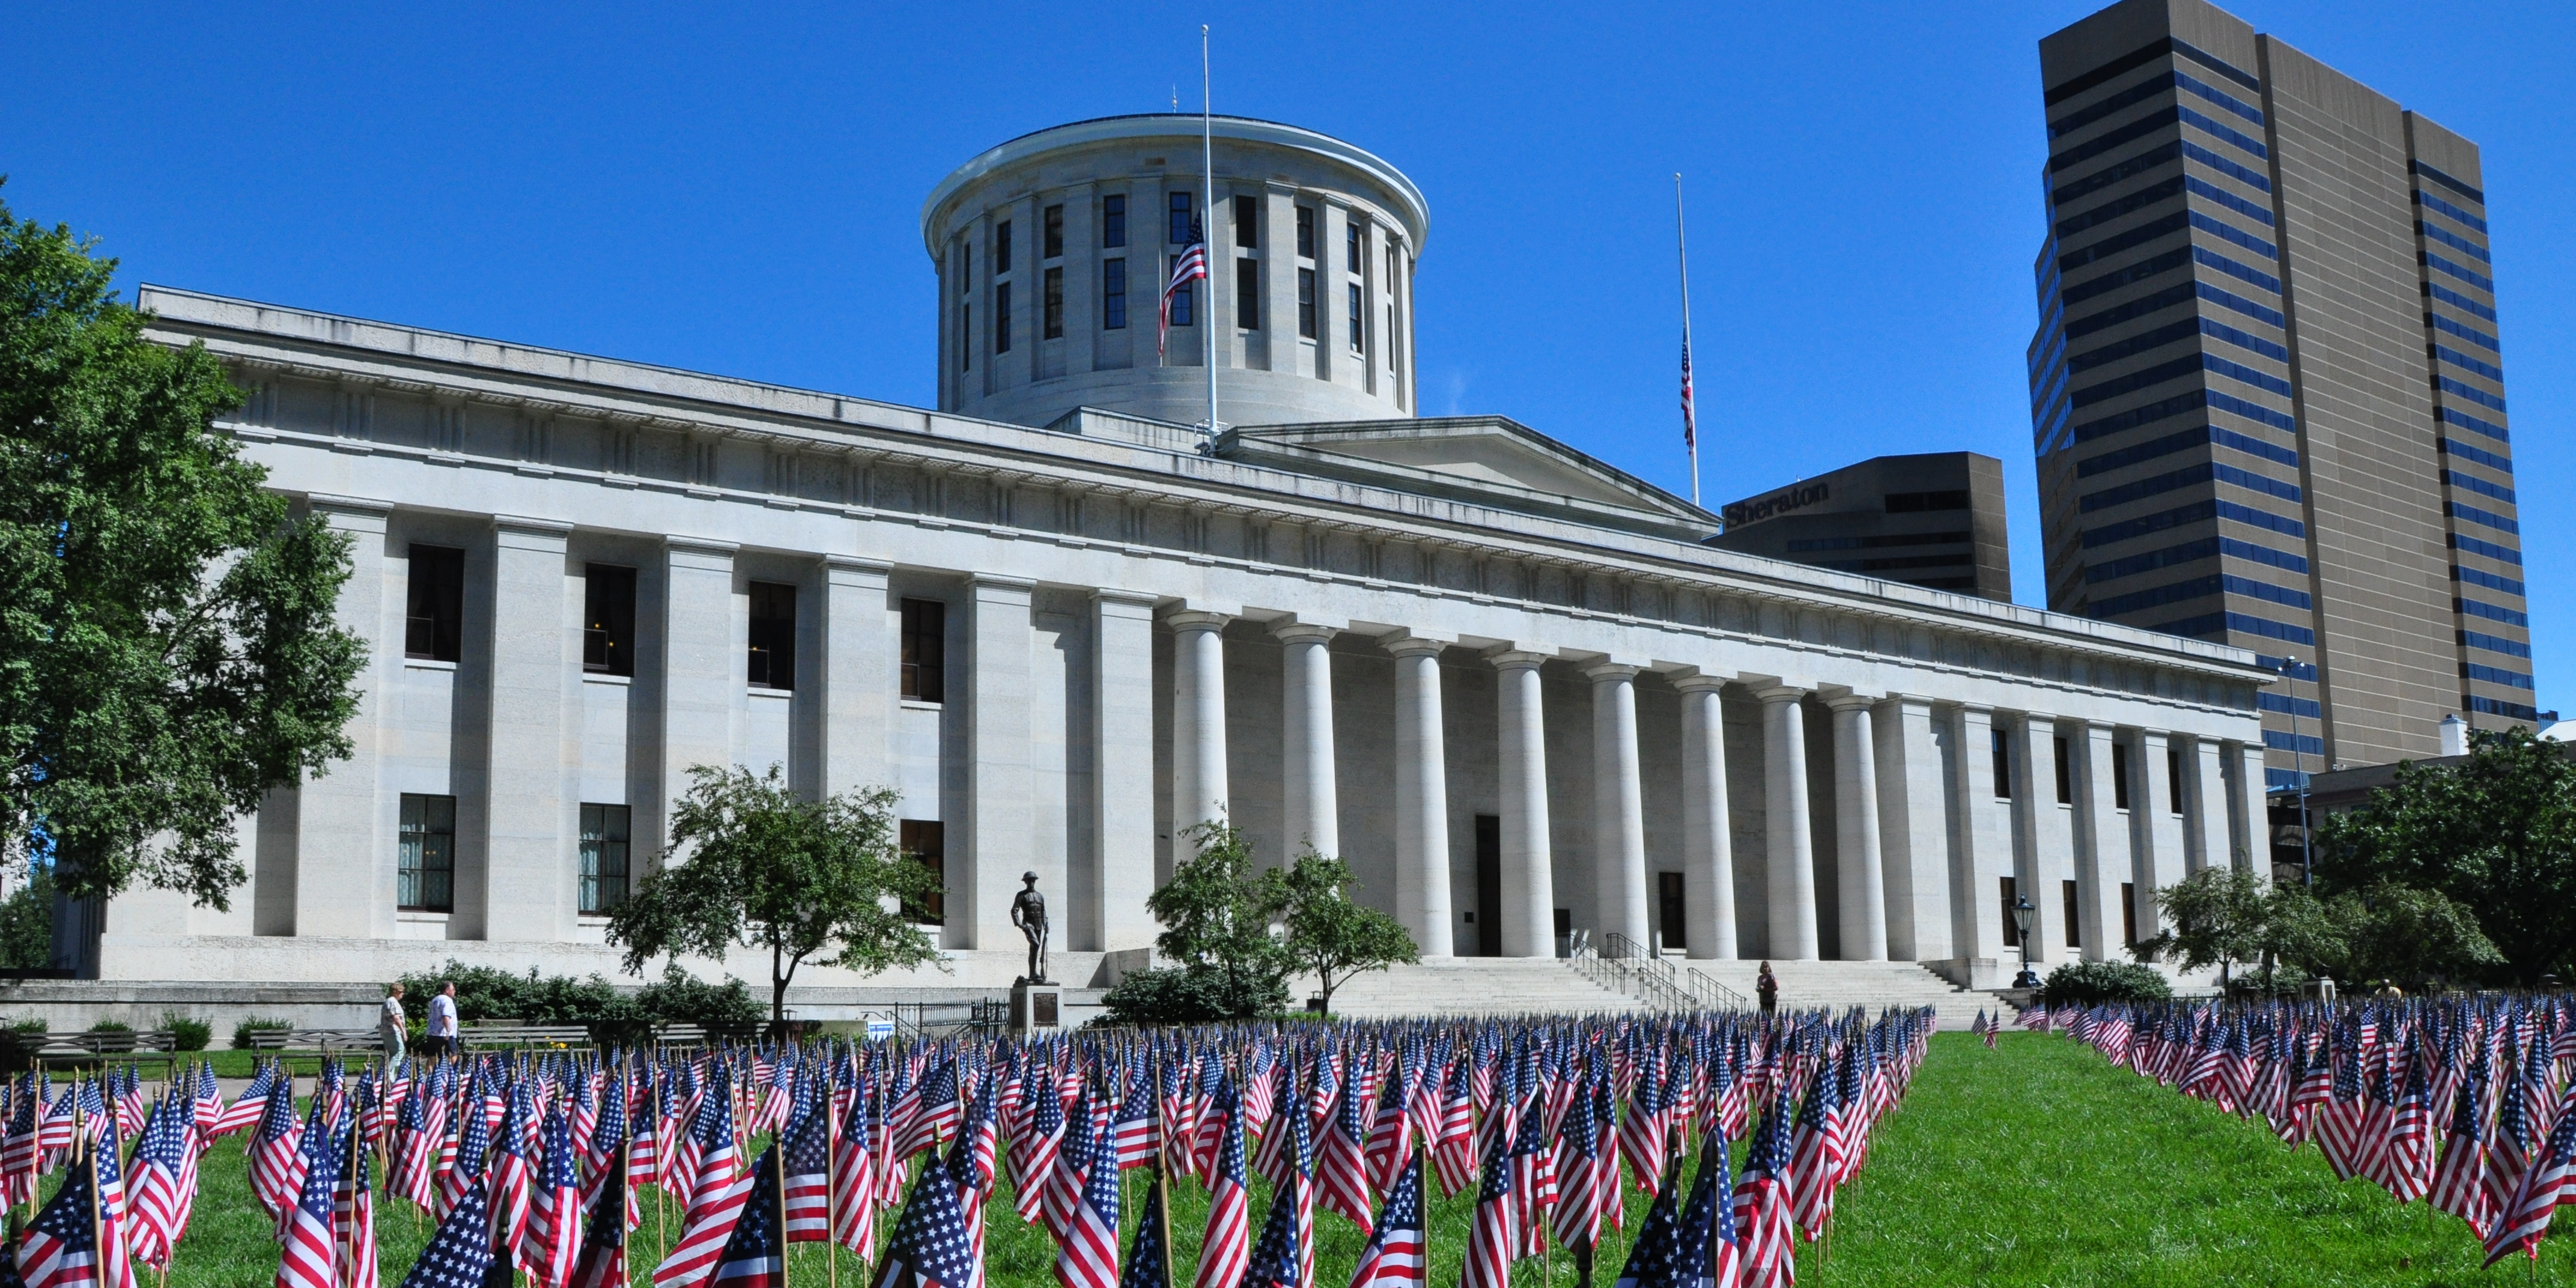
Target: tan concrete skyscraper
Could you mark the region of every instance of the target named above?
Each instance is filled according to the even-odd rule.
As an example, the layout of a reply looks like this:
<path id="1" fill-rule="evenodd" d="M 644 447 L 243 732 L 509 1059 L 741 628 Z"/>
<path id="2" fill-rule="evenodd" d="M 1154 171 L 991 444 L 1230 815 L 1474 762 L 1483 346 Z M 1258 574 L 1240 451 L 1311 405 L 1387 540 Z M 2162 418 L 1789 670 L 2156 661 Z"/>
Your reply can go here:
<path id="1" fill-rule="evenodd" d="M 2299 676 L 2263 695 L 2269 777 L 2277 789 L 2306 770 L 2439 754 L 2439 721 L 2455 710 L 2481 728 L 2531 722 L 2537 716 L 2479 149 L 2463 138 L 2202 0 L 2125 0 L 2040 41 L 2051 156 L 2044 177 L 2050 231 L 2035 268 L 2041 320 L 2028 354 L 2051 608 L 2254 648 Z"/>

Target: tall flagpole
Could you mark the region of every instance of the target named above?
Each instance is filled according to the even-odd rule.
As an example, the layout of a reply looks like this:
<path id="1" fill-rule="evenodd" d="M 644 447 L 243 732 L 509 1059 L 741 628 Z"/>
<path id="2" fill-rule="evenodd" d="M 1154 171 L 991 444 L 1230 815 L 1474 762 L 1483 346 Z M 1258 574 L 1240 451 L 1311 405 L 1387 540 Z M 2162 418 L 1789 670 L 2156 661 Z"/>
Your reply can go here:
<path id="1" fill-rule="evenodd" d="M 1209 63 L 1208 25 L 1202 24 L 1203 118 L 1203 207 L 1205 219 L 1201 237 L 1208 269 L 1207 316 L 1203 321 L 1208 384 L 1208 449 L 1212 451 L 1219 429 L 1215 337 L 1219 322 L 1217 317 L 1213 247 L 1213 236 L 1217 223 L 1217 213 L 1213 203 L 1212 153 L 1212 99 Z"/>
<path id="2" fill-rule="evenodd" d="M 1683 335 L 1683 393 L 1686 445 L 1689 452 L 1692 500 L 1694 505 L 1701 504 L 1700 477 L 1695 426 L 1695 399 L 1690 368 L 1691 326 L 1687 271 L 1686 229 L 1683 213 L 1681 176 L 1677 171 L 1674 175 L 1676 203 L 1677 251 L 1679 258 Z"/>

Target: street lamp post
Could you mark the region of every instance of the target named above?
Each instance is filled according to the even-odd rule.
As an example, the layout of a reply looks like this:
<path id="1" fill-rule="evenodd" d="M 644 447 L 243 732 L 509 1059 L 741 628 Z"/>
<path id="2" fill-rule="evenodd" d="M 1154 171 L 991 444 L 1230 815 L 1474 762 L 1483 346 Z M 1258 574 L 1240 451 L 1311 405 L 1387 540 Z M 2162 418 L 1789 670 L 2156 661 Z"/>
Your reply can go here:
<path id="1" fill-rule="evenodd" d="M 2292 747 L 2294 759 L 2294 773 L 2298 780 L 2299 822 L 2302 846 L 2302 887 L 2312 887 L 2312 846 L 2309 809 L 2309 780 L 2304 770 L 2303 751 L 2299 735 L 2299 717 L 2295 698 L 2285 688 L 2284 693 L 2292 726 Z M 2296 678 L 2297 663 L 2294 658 L 2283 656 L 2279 670 L 2286 682 Z"/>
<path id="2" fill-rule="evenodd" d="M 2028 941 L 2035 910 L 2025 895 L 2019 895 L 2011 911 L 2018 937 L 2021 959 L 2021 969 L 2015 980 L 2015 987 L 2026 989 L 2039 987 L 2040 982 L 2030 966 Z"/>

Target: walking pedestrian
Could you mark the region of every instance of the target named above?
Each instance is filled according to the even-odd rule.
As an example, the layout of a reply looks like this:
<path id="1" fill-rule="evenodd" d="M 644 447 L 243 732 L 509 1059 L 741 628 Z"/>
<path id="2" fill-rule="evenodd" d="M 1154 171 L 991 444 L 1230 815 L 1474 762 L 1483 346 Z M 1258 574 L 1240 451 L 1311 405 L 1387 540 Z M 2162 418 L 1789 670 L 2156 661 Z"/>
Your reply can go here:
<path id="1" fill-rule="evenodd" d="M 434 1058 L 455 1052 L 458 1032 L 458 1013 L 454 998 L 455 986 L 452 980 L 441 983 L 439 993 L 430 1000 L 423 1053 Z"/>
<path id="2" fill-rule="evenodd" d="M 402 1001 L 405 990 L 400 981 L 388 985 L 387 995 L 381 1007 L 379 1023 L 379 1037 L 388 1066 L 403 1058 L 405 1051 L 405 1037 L 407 1029 L 407 1016 Z"/>

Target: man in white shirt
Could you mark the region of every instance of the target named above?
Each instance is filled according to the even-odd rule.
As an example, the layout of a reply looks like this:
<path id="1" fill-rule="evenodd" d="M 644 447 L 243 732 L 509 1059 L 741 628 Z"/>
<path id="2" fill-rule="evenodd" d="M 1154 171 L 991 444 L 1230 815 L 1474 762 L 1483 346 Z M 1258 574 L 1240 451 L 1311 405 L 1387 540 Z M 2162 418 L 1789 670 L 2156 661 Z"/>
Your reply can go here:
<path id="1" fill-rule="evenodd" d="M 455 1048 L 458 1026 L 458 1014 L 454 998 L 455 984 L 451 981 L 442 984 L 439 993 L 430 1000 L 424 1053 L 434 1057 L 452 1052 Z"/>
<path id="2" fill-rule="evenodd" d="M 380 1039 L 388 1065 L 401 1059 L 404 1053 L 407 1018 L 402 1002 L 405 990 L 401 983 L 397 982 L 388 986 L 388 994 L 380 1010 L 379 1029 Z"/>

